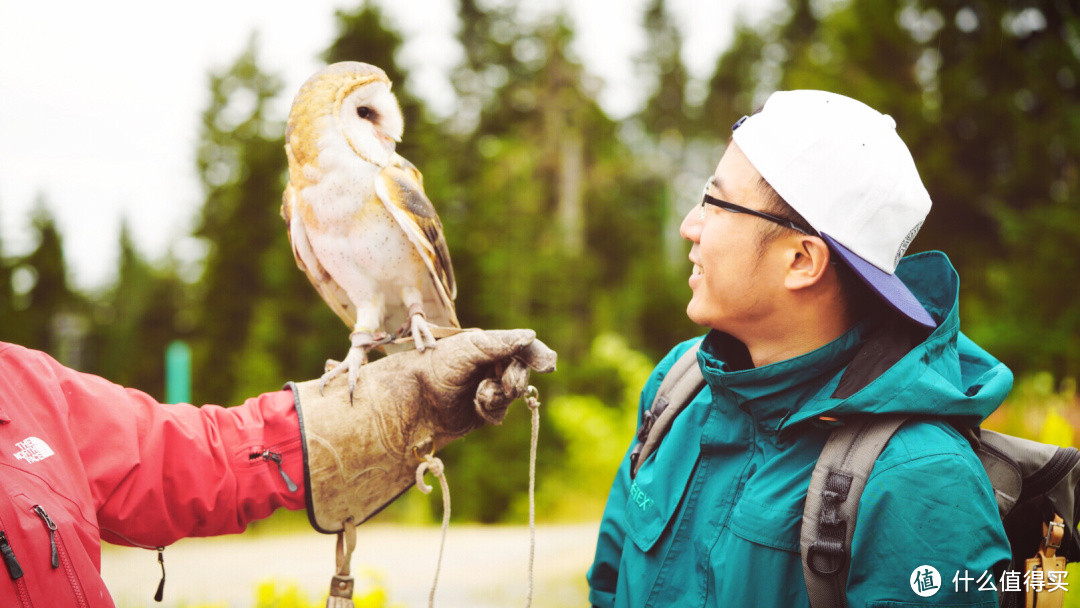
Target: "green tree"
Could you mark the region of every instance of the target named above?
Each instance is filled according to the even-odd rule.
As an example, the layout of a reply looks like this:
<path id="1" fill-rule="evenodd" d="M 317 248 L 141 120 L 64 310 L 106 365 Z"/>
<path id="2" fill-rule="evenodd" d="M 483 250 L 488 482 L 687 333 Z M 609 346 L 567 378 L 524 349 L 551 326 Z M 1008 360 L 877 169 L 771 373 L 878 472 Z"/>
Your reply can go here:
<path id="1" fill-rule="evenodd" d="M 647 41 L 645 53 L 636 62 L 655 82 L 652 92 L 638 116 L 646 131 L 656 136 L 670 136 L 679 137 L 688 131 L 689 124 L 686 92 L 689 76 L 679 54 L 683 46 L 682 36 L 668 12 L 666 0 L 651 0 L 645 10 L 643 27 Z"/>
<path id="2" fill-rule="evenodd" d="M 1080 189 L 1080 123 L 1074 113 L 1080 99 L 1080 13 L 1074 4 L 1036 1 L 1000 3 L 973 0 L 944 8 L 920 1 L 921 17 L 941 26 L 926 52 L 937 73 L 930 86 L 928 104 L 938 118 L 937 134 L 927 136 L 926 150 L 934 146 L 938 161 L 931 176 L 936 205 L 949 211 L 941 231 L 963 232 L 963 270 L 977 278 L 977 298 L 968 309 L 977 323 L 971 332 L 996 355 L 1019 370 L 1049 369 L 1057 378 L 1080 376 L 1080 303 L 1068 278 L 1080 271 L 1080 207 L 1075 203 Z"/>
<path id="3" fill-rule="evenodd" d="M 12 262 L 4 253 L 3 244 L 0 240 L 0 340 L 18 341 L 19 333 L 15 319 L 16 310 L 12 282 Z"/>
<path id="4" fill-rule="evenodd" d="M 283 87 L 278 77 L 263 71 L 257 60 L 255 36 L 229 68 L 210 76 L 211 101 L 203 116 L 203 126 L 196 160 L 206 197 L 196 235 L 206 240 L 210 246 L 199 288 L 200 314 L 194 352 L 193 394 L 198 402 L 229 403 L 255 390 L 279 389 L 285 370 L 265 367 L 258 388 L 247 382 L 239 395 L 235 389 L 253 368 L 243 363 L 256 352 L 268 352 L 276 345 L 265 336 L 251 334 L 252 322 L 257 305 L 264 300 L 284 297 L 267 287 L 272 278 L 286 269 L 266 265 L 268 255 L 280 262 L 283 255 L 274 251 L 289 251 L 279 210 L 284 180 L 283 126 L 268 117 L 267 106 Z M 269 357 L 265 362 L 280 362 L 288 358 Z"/>
<path id="5" fill-rule="evenodd" d="M 896 4 L 851 0 L 823 13 L 785 66 L 781 84 L 785 88 L 826 88 L 855 97 L 893 116 L 912 151 L 935 205 L 914 246 L 923 249 L 942 249 L 949 253 L 963 278 L 962 307 L 966 331 L 1017 370 L 1049 369 L 1059 377 L 1080 375 L 1080 308 L 1065 277 L 1075 273 L 1080 262 L 1071 253 L 1080 242 L 1080 210 L 1074 202 L 1079 182 L 1077 166 L 1080 126 L 1072 111 L 1080 97 L 1077 76 L 1080 72 L 1080 16 L 1071 4 L 1035 1 L 1004 3 L 974 0 L 945 6 L 927 1 Z"/>
<path id="6" fill-rule="evenodd" d="M 129 226 L 125 218 L 120 229 L 118 275 L 115 285 L 103 295 L 95 307 L 94 322 L 88 339 L 90 364 L 88 370 L 122 385 L 140 389 L 159 399 L 165 399 L 164 352 L 170 342 L 187 334 L 181 322 L 182 310 L 190 304 L 187 300 L 188 286 L 182 283 L 169 262 L 158 268 L 145 260 L 137 250 L 132 239 Z"/>
<path id="7" fill-rule="evenodd" d="M 568 51 L 574 32 L 568 19 L 554 14 L 533 24 L 514 18 L 512 5 L 485 12 L 468 0 L 460 3 L 461 41 L 466 56 L 453 78 L 466 112 L 477 111 L 473 120 L 451 120 L 449 131 L 460 134 L 458 153 L 452 156 L 449 212 L 443 218 L 460 285 L 458 309 L 465 324 L 486 327 L 530 326 L 560 353 L 560 374 L 535 379 L 547 399 L 576 386 L 594 395 L 599 388 L 582 362 L 596 334 L 612 330 L 662 352 L 691 334 L 684 313 L 685 275 L 674 288 L 666 273 L 663 246 L 666 208 L 662 178 L 619 137 L 618 126 L 597 104 L 597 85 Z M 481 431 L 447 450 L 447 462 L 458 466 L 455 484 L 469 488 L 461 511 L 486 521 L 502 518 L 526 483 L 523 445 L 528 441 L 527 413 L 513 408 L 501 429 Z M 559 455 L 565 438 L 541 416 L 548 449 Z M 540 464 L 557 470 L 558 456 Z"/>
<path id="8" fill-rule="evenodd" d="M 644 137 L 627 142 L 634 154 L 633 167 L 622 167 L 640 176 L 636 186 L 647 199 L 643 203 L 643 223 L 629 227 L 646 239 L 631 246 L 643 248 L 625 282 L 616 293 L 617 301 L 636 312 L 641 333 L 629 332 L 625 334 L 635 346 L 639 345 L 657 358 L 678 342 L 701 331 L 686 318 L 684 311 L 689 292 L 686 283 L 689 266 L 686 257 L 689 245 L 679 234 L 679 227 L 686 212 L 700 193 L 700 185 L 717 163 L 714 118 L 706 115 L 707 105 L 698 99 L 691 105 L 687 92 L 690 78 L 682 59 L 683 37 L 669 10 L 667 0 L 653 0 L 645 7 L 642 24 L 646 40 L 646 50 L 637 60 L 640 69 L 654 81 L 653 89 L 644 106 L 631 121 L 642 128 Z M 615 325 L 605 331 L 621 331 Z"/>
<path id="9" fill-rule="evenodd" d="M 86 301 L 69 287 L 61 235 L 43 197 L 38 197 L 32 213 L 32 230 L 37 234 L 37 246 L 28 254 L 15 262 L 14 275 L 18 290 L 14 297 L 16 313 L 12 317 L 7 330 L 12 340 L 28 347 L 47 351 L 63 363 L 75 367 L 82 367 L 84 338 L 88 323 Z"/>
<path id="10" fill-rule="evenodd" d="M 755 95 L 760 85 L 759 74 L 767 35 L 755 27 L 740 21 L 736 23 L 732 44 L 719 57 L 707 87 L 707 94 L 694 130 L 715 141 L 725 142 L 730 135 L 730 126 L 740 117 L 753 111 Z"/>

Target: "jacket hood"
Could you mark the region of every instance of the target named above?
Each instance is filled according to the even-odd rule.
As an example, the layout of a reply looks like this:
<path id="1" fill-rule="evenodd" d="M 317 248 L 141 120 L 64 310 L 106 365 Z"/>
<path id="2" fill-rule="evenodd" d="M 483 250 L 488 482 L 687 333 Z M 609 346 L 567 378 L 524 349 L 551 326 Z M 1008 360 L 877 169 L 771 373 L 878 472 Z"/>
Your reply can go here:
<path id="1" fill-rule="evenodd" d="M 910 256 L 900 261 L 896 273 L 939 325 L 930 333 L 893 317 L 874 323 L 865 320 L 834 341 L 802 356 L 756 368 L 740 365 L 736 359 L 746 348 L 725 334 L 714 331 L 707 336 L 698 355 L 703 374 L 714 393 L 722 393 L 755 417 L 764 428 L 779 431 L 795 424 L 824 417 L 839 418 L 856 414 L 908 414 L 948 418 L 956 425 L 976 426 L 998 407 L 1012 387 L 1012 375 L 1009 369 L 959 332 L 958 304 L 959 278 L 945 254 L 934 251 Z"/>
<path id="2" fill-rule="evenodd" d="M 822 415 L 840 417 L 853 414 L 893 414 L 898 413 L 944 417 L 966 426 L 977 425 L 995 410 L 1011 390 L 1013 378 L 1010 370 L 960 332 L 958 312 L 959 277 L 944 252 L 932 251 L 909 256 L 900 262 L 896 273 L 938 323 L 938 327 L 879 374 L 873 374 L 856 386 L 843 388 L 844 377 L 826 398 L 811 401 L 788 417 L 780 428 Z M 881 353 L 880 341 L 869 335 L 844 374 L 859 365 L 873 367 L 873 358 Z"/>

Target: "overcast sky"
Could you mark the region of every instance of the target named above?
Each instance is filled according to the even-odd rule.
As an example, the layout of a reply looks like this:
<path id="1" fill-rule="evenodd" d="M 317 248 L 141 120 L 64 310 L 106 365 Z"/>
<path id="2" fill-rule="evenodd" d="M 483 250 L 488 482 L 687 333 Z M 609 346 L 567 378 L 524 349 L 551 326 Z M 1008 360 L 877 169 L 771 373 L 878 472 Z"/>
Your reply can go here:
<path id="1" fill-rule="evenodd" d="M 28 227 L 33 201 L 41 195 L 58 221 L 74 286 L 86 289 L 113 281 L 120 217 L 127 217 L 139 251 L 154 260 L 170 251 L 193 251 L 184 241 L 202 201 L 193 161 L 200 114 L 207 102 L 207 71 L 225 67 L 239 54 L 253 31 L 259 31 L 259 54 L 264 68 L 285 78 L 284 97 L 275 109 L 283 119 L 293 93 L 320 65 L 316 57 L 334 38 L 334 9 L 352 10 L 358 2 L 339 0 L 191 0 L 181 3 L 111 0 L 56 3 L 0 0 L 0 237 L 4 256 L 24 253 L 34 246 Z M 574 46 L 589 71 L 605 83 L 601 102 L 616 118 L 631 112 L 643 98 L 631 59 L 645 44 L 638 25 L 643 0 L 530 1 L 531 12 L 565 5 L 575 20 L 578 38 Z M 453 0 L 411 0 L 380 3 L 407 39 L 401 60 L 416 76 L 417 92 L 442 113 L 450 110 L 451 89 L 445 73 L 461 56 L 453 37 L 457 24 Z M 744 10 L 752 20 L 761 16 L 760 1 L 669 0 L 687 41 L 682 55 L 693 75 L 707 79 L 720 50 L 730 42 L 735 11 Z M 267 213 L 278 214 L 280 199 L 267 201 Z"/>

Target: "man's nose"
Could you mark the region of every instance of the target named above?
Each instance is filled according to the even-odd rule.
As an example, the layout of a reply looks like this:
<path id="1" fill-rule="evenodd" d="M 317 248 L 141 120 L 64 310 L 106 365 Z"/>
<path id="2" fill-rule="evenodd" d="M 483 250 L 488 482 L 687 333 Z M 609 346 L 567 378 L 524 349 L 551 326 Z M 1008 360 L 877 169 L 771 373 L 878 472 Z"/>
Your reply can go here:
<path id="1" fill-rule="evenodd" d="M 700 206 L 696 205 L 690 209 L 684 218 L 680 226 L 680 235 L 685 239 L 694 242 L 699 240 L 703 224 L 704 223 L 700 212 Z"/>

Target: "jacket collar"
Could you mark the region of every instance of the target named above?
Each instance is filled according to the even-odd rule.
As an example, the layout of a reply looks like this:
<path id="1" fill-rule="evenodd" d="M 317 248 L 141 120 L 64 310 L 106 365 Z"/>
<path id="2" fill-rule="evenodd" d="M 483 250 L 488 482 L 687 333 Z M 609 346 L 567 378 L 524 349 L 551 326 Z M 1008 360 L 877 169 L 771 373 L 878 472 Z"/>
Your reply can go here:
<path id="1" fill-rule="evenodd" d="M 939 324 L 931 333 L 914 335 L 895 323 L 860 323 L 834 341 L 804 355 L 753 369 L 744 345 L 728 335 L 715 331 L 708 333 L 697 356 L 702 372 L 714 395 L 750 414 L 761 429 L 774 432 L 822 416 L 835 418 L 866 413 L 901 413 L 949 418 L 965 424 L 977 424 L 994 410 L 1012 387 L 1011 371 L 960 333 L 958 313 L 959 280 L 947 257 L 939 252 L 926 252 L 903 259 L 896 272 Z"/>
<path id="2" fill-rule="evenodd" d="M 721 397 L 749 414 L 762 431 L 776 432 L 785 420 L 805 404 L 821 394 L 827 395 L 833 391 L 829 385 L 835 385 L 835 378 L 850 361 L 857 351 L 867 327 L 867 323 L 859 323 L 835 340 L 800 356 L 759 367 L 750 367 L 750 359 L 746 347 L 728 334 L 714 330 L 704 338 L 698 357 L 702 372 L 714 395 Z"/>

